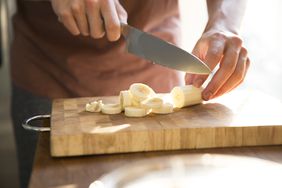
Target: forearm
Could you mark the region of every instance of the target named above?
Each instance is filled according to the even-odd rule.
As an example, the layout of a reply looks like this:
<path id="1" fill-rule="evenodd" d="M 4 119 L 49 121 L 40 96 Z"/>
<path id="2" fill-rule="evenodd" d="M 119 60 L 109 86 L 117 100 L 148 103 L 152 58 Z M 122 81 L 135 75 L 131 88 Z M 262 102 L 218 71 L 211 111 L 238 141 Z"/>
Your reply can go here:
<path id="1" fill-rule="evenodd" d="M 244 14 L 247 0 L 207 0 L 208 17 L 208 22 L 206 26 L 205 31 L 209 30 L 213 28 L 224 31 L 228 30 L 229 31 L 238 34 Z"/>

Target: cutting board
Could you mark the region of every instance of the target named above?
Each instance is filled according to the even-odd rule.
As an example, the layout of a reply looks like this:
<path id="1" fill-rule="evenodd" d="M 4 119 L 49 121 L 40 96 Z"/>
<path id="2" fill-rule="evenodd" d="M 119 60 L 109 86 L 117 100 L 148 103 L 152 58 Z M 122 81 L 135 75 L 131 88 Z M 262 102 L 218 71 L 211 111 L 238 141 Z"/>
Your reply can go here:
<path id="1" fill-rule="evenodd" d="M 85 111 L 85 104 L 96 99 L 102 99 L 105 103 L 110 102 L 118 101 L 118 97 L 69 98 L 71 99 L 58 99 L 53 101 L 51 120 L 51 155 L 56 157 L 63 156 L 70 156 L 132 152 L 167 150 L 189 149 L 223 147 L 266 145 L 275 145 L 282 144 L 282 103 L 278 100 L 260 92 L 243 90 L 245 91 L 235 91 L 222 97 L 200 104 L 178 110 L 174 113 L 166 115 L 158 115 L 152 114 L 143 118 L 130 118 L 123 115 L 125 114 L 111 115 L 107 115 L 99 113 L 91 113 Z"/>

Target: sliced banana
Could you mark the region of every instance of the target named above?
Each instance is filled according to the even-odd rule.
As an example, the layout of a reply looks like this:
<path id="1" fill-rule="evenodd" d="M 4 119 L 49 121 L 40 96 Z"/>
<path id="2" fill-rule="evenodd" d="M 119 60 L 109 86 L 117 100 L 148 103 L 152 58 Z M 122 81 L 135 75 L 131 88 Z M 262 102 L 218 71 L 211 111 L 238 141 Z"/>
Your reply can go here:
<path id="1" fill-rule="evenodd" d="M 102 113 L 107 114 L 118 114 L 122 112 L 122 108 L 120 104 L 116 103 L 118 104 L 103 104 L 101 107 L 101 109 Z"/>
<path id="2" fill-rule="evenodd" d="M 98 112 L 102 111 L 102 113 L 107 114 L 120 114 L 124 108 L 125 116 L 132 117 L 143 117 L 152 112 L 156 114 L 167 114 L 172 113 L 175 107 L 180 108 L 197 104 L 202 102 L 201 94 L 203 89 L 201 88 L 197 88 L 191 85 L 182 86 L 174 87 L 170 93 L 166 93 L 156 94 L 153 89 L 146 85 L 141 83 L 135 83 L 130 86 L 129 90 L 125 90 L 120 92 L 120 103 L 114 104 L 103 104 L 101 100 L 94 101 L 90 103 L 86 104 L 85 109 L 90 112 Z"/>
<path id="3" fill-rule="evenodd" d="M 164 104 L 165 103 L 169 103 L 173 104 L 172 97 L 171 98 L 171 93 L 158 93 L 157 92 L 156 97 L 162 98 Z"/>
<path id="4" fill-rule="evenodd" d="M 173 88 L 171 92 L 172 99 L 173 101 L 174 107 L 179 108 L 180 108 L 193 105 L 198 104 L 202 102 L 202 99 L 201 94 L 203 89 L 201 88 L 197 88 L 192 85 L 188 85 L 184 86 L 178 86 Z"/>
<path id="5" fill-rule="evenodd" d="M 135 83 L 130 86 L 129 90 L 132 95 L 134 99 L 135 100 L 139 102 L 140 102 L 154 95 L 156 93 L 153 90 L 153 89 L 146 85 L 141 83 Z"/>
<path id="6" fill-rule="evenodd" d="M 119 96 L 120 100 L 120 104 L 123 109 L 126 107 L 134 105 L 132 103 L 133 101 L 132 96 L 130 92 L 131 91 L 125 90 L 123 91 L 121 91 Z"/>
<path id="7" fill-rule="evenodd" d="M 144 109 L 145 108 L 135 107 L 125 107 L 124 114 L 125 112 L 125 116 L 130 117 L 143 117 L 147 115 L 149 113 L 148 110 Z"/>
<path id="8" fill-rule="evenodd" d="M 141 102 L 138 101 L 134 99 L 132 101 L 132 107 L 141 107 Z"/>
<path id="9" fill-rule="evenodd" d="M 166 103 L 162 104 L 162 106 L 158 108 L 154 108 L 152 109 L 152 113 L 159 114 L 168 114 L 173 112 L 173 104 L 169 103 Z"/>
<path id="10" fill-rule="evenodd" d="M 152 97 L 150 98 L 149 98 L 141 102 L 141 106 L 144 108 L 150 109 L 153 108 L 160 108 L 163 104 L 163 99 L 159 97 Z"/>
<path id="11" fill-rule="evenodd" d="M 102 100 L 97 100 L 86 104 L 85 109 L 86 111 L 91 112 L 100 112 L 101 110 L 101 106 L 103 105 Z"/>

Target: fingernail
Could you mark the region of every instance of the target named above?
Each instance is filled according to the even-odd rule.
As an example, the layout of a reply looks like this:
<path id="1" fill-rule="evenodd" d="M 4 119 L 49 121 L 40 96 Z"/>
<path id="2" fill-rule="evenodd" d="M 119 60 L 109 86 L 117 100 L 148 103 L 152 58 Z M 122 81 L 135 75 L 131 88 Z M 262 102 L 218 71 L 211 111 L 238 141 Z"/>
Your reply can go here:
<path id="1" fill-rule="evenodd" d="M 203 99 L 207 101 L 211 98 L 213 94 L 209 91 L 204 93 L 203 94 Z"/>
<path id="2" fill-rule="evenodd" d="M 84 36 L 89 36 L 89 33 L 88 32 L 84 32 L 83 35 Z"/>
<path id="3" fill-rule="evenodd" d="M 198 79 L 194 81 L 193 85 L 198 88 L 201 87 L 201 86 L 203 82 L 203 80 L 202 79 Z"/>

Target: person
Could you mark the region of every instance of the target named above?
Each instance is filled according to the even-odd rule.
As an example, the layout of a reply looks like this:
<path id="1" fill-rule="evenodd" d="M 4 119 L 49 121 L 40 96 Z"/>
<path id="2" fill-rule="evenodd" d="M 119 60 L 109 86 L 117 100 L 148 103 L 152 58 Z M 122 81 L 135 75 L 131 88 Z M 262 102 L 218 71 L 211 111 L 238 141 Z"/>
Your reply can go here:
<path id="1" fill-rule="evenodd" d="M 26 131 L 21 127 L 21 123 L 24 119 L 36 114 L 45 113 L 50 113 L 51 100 L 55 98 L 114 95 L 118 94 L 120 90 L 127 89 L 130 84 L 137 82 L 146 83 L 157 92 L 167 92 L 184 80 L 186 84 L 192 84 L 199 88 L 206 80 L 208 76 L 200 75 L 186 74 L 184 79 L 177 71 L 149 63 L 145 60 L 125 52 L 125 39 L 121 35 L 121 22 L 127 23 L 133 26 L 167 41 L 179 45 L 180 28 L 178 0 L 149 0 L 141 1 L 133 0 L 129 1 L 123 0 L 62 0 L 40 1 L 17 0 L 18 10 L 13 19 L 14 35 L 11 51 L 12 99 L 12 116 L 18 153 L 20 172 L 21 187 L 26 187 L 29 180 L 37 137 L 36 133 Z M 193 49 L 193 53 L 201 59 L 213 70 L 218 65 L 214 75 L 203 91 L 202 96 L 203 100 L 210 100 L 234 89 L 243 81 L 250 64 L 247 51 L 239 34 L 240 25 L 244 14 L 246 4 L 245 0 L 207 0 L 208 20 L 204 32 Z"/>

